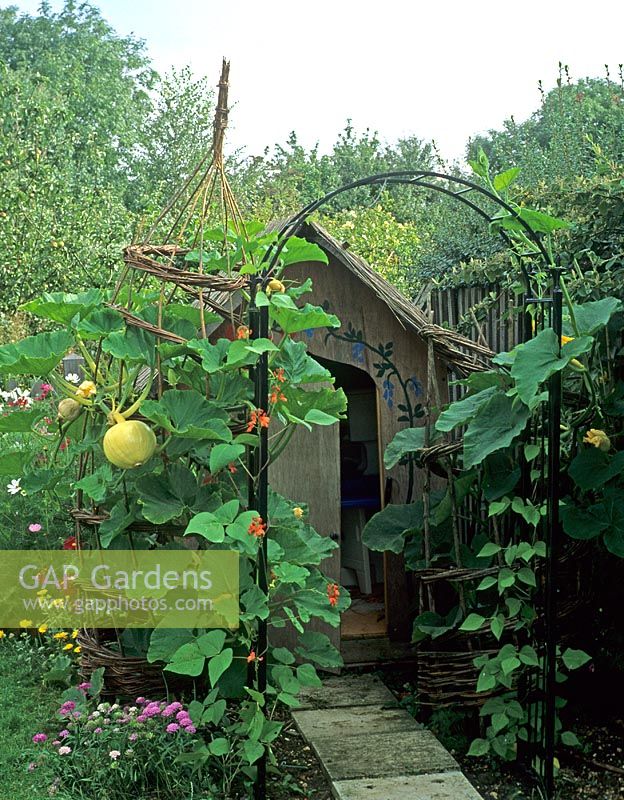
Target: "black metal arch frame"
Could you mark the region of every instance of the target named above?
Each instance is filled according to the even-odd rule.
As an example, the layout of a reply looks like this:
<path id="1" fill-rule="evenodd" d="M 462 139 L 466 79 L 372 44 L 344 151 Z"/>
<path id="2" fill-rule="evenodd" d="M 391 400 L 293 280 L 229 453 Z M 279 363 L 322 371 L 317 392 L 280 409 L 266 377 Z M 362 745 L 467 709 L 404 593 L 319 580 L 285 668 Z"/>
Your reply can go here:
<path id="1" fill-rule="evenodd" d="M 550 309 L 551 326 L 559 339 L 562 332 L 562 292 L 560 286 L 560 267 L 554 264 L 538 233 L 519 215 L 518 210 L 486 188 L 464 178 L 435 171 L 404 170 L 376 174 L 345 184 L 303 207 L 280 227 L 277 241 L 266 252 L 262 261 L 264 268 L 251 279 L 251 296 L 249 320 L 253 338 L 266 338 L 269 334 L 269 315 L 267 306 L 255 307 L 254 300 L 256 291 L 266 285 L 278 263 L 282 251 L 289 237 L 299 234 L 311 215 L 339 195 L 361 187 L 378 186 L 382 190 L 394 186 L 406 186 L 435 191 L 466 205 L 490 226 L 505 217 L 514 217 L 534 249 L 519 252 L 512 239 L 502 227 L 497 231 L 517 259 L 522 273 L 525 291 L 522 304 L 525 315 L 523 339 L 531 337 L 531 325 L 527 309 L 530 304 L 542 304 Z M 548 800 L 553 795 L 556 710 L 556 563 L 559 540 L 559 495 L 558 478 L 560 466 L 561 374 L 557 372 L 548 383 L 548 469 L 546 535 L 546 582 L 544 594 L 545 618 L 545 656 L 542 699 L 544 708 L 540 754 L 540 770 Z M 250 473 L 259 477 L 249 481 L 249 503 L 265 521 L 268 513 L 268 431 L 262 427 L 259 446 L 250 457 Z M 266 409 L 269 395 L 268 356 L 263 354 L 254 369 L 254 400 L 256 407 Z M 539 297 L 536 269 L 527 269 L 526 260 L 538 258 L 550 276 L 550 297 Z M 265 536 L 260 549 L 256 576 L 260 590 L 268 592 L 267 543 Z M 257 800 L 266 800 L 266 756 L 259 761 L 254 795 Z M 266 655 L 268 647 L 267 621 L 260 620 L 256 653 Z M 257 690 L 264 694 L 267 684 L 267 657 L 258 663 Z M 478 202 L 494 204 L 500 213 L 493 215 Z"/>

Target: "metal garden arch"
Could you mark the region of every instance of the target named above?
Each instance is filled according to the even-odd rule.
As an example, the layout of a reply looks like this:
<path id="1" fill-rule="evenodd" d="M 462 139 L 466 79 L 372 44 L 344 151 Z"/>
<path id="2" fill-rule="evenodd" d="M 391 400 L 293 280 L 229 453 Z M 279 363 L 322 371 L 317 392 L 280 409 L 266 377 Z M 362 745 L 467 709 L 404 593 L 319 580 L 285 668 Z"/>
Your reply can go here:
<path id="1" fill-rule="evenodd" d="M 288 238 L 300 233 L 310 215 L 341 194 L 360 187 L 377 186 L 381 189 L 399 185 L 430 190 L 443 194 L 469 207 L 491 227 L 503 218 L 513 216 L 533 248 L 518 251 L 512 239 L 501 226 L 498 232 L 519 261 L 525 290 L 522 302 L 524 315 L 523 341 L 532 335 L 530 317 L 526 312 L 530 304 L 542 304 L 545 310 L 549 310 L 550 324 L 559 340 L 562 332 L 562 291 L 560 285 L 560 267 L 552 262 L 539 233 L 534 230 L 515 208 L 487 189 L 465 178 L 433 171 L 405 170 L 372 175 L 341 186 L 302 208 L 282 225 L 276 242 L 265 255 L 263 272 L 251 278 L 250 326 L 253 338 L 267 337 L 269 333 L 268 307 L 256 308 L 253 302 L 256 291 L 268 282 Z M 558 476 L 560 467 L 561 373 L 557 372 L 548 381 L 548 466 L 546 532 L 546 575 L 544 591 L 544 665 L 541 677 L 543 711 L 537 769 L 543 779 L 548 799 L 553 795 L 554 774 L 557 624 L 556 591 L 556 565 L 560 537 Z M 250 505 L 266 520 L 268 500 L 268 432 L 262 427 L 259 446 L 252 456 L 251 473 L 259 476 L 258 482 L 249 484 Z M 269 395 L 268 360 L 264 353 L 254 371 L 255 407 L 267 408 Z M 536 269 L 527 269 L 526 261 L 537 258 L 550 278 L 549 296 L 540 297 Z M 258 586 L 265 594 L 268 590 L 267 567 L 267 543 L 265 538 L 262 543 L 257 571 Z M 266 761 L 264 757 L 259 761 L 255 792 L 255 800 L 263 800 L 266 796 Z M 259 626 L 257 652 L 266 653 L 268 644 L 267 624 L 264 619 Z M 264 693 L 267 682 L 267 659 L 259 662 L 257 690 Z M 493 215 L 484 205 L 492 204 L 498 211 Z"/>

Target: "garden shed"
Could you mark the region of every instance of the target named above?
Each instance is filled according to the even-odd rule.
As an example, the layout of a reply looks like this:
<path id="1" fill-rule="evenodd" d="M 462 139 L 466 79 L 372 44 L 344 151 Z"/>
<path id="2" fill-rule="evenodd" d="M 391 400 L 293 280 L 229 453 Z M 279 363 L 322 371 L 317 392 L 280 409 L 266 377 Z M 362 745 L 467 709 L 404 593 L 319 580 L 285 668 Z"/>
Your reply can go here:
<path id="1" fill-rule="evenodd" d="M 342 243 L 317 223 L 307 223 L 299 235 L 323 249 L 330 263 L 306 262 L 290 267 L 286 276 L 300 283 L 311 277 L 314 289 L 304 299 L 336 315 L 342 324 L 339 329 L 315 329 L 294 335 L 306 341 L 310 353 L 328 369 L 348 397 L 348 417 L 338 425 L 315 428 L 313 433 L 301 428 L 268 473 L 270 486 L 284 495 L 309 505 L 310 522 L 318 531 L 340 543 L 330 562 L 323 562 L 326 574 L 351 590 L 352 608 L 343 615 L 341 632 L 324 629 L 341 648 L 345 661 L 359 663 L 393 657 L 404 650 L 399 643 L 409 641 L 411 633 L 410 609 L 415 604 L 402 556 L 370 552 L 361 542 L 361 532 L 367 520 L 387 503 L 407 503 L 411 483 L 411 499 L 419 498 L 423 479 L 416 468 L 410 478 L 408 467 L 399 465 L 386 472 L 383 463 L 383 451 L 400 429 L 419 424 L 430 383 L 427 363 L 434 362 L 438 391 L 442 402 L 447 402 L 449 367 L 462 374 L 481 368 L 484 347 L 431 323 L 430 316 L 410 301 Z"/>

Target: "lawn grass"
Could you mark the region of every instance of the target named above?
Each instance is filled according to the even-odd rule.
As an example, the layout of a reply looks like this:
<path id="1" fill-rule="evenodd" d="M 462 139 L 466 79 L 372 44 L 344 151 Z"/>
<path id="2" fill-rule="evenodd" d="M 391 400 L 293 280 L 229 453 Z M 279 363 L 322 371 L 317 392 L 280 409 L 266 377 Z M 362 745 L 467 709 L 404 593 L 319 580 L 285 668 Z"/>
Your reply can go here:
<path id="1" fill-rule="evenodd" d="M 29 773 L 26 768 L 36 749 L 32 742 L 33 733 L 45 731 L 59 704 L 60 688 L 43 686 L 40 672 L 27 653 L 29 649 L 25 643 L 4 638 L 0 643 L 0 800 L 42 800 L 49 797 L 48 788 L 51 782 L 44 768 Z"/>

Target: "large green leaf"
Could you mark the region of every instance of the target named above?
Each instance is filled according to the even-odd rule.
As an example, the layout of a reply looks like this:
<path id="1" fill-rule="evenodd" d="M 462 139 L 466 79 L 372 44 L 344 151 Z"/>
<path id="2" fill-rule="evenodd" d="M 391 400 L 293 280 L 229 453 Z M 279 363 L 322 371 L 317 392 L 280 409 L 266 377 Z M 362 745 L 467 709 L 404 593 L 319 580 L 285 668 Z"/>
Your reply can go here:
<path id="1" fill-rule="evenodd" d="M 562 507 L 560 513 L 564 530 L 571 538 L 585 540 L 597 537 L 602 532 L 609 527 L 608 521 L 603 518 L 604 508 L 601 504 L 590 508 L 581 508 L 570 503 Z"/>
<path id="2" fill-rule="evenodd" d="M 485 460 L 484 467 L 484 473 L 483 490 L 485 499 L 491 502 L 511 493 L 519 481 L 521 474 L 521 470 L 515 459 L 511 457 L 508 453 L 497 452 L 492 454 Z"/>
<path id="3" fill-rule="evenodd" d="M 16 477 L 22 474 L 26 466 L 34 456 L 29 451 L 9 451 L 0 455 L 0 475 Z M 5 418 L 0 417 L 0 422 Z"/>
<path id="4" fill-rule="evenodd" d="M 624 510 L 621 498 L 621 490 L 617 489 L 606 490 L 603 504 L 604 510 L 604 516 L 602 517 L 608 526 L 607 530 L 603 533 L 603 541 L 608 551 L 621 558 L 624 558 Z"/>
<path id="5" fill-rule="evenodd" d="M 333 381 L 331 373 L 308 354 L 305 342 L 298 342 L 287 336 L 284 342 L 280 352 L 275 358 L 272 365 L 274 369 L 280 368 L 284 369 L 284 375 L 287 381 L 292 384 L 304 384 Z"/>
<path id="6" fill-rule="evenodd" d="M 614 297 L 606 297 L 599 300 L 587 302 L 582 304 L 573 306 L 575 320 L 579 335 L 592 335 L 602 328 L 605 327 L 614 313 L 622 309 L 622 304 L 620 300 Z M 570 336 L 575 334 L 570 327 Z"/>
<path id="7" fill-rule="evenodd" d="M 566 344 L 561 349 L 559 341 L 551 327 L 539 332 L 533 339 L 516 347 L 516 356 L 511 369 L 511 375 L 515 379 L 518 396 L 525 404 L 529 405 L 537 393 L 539 386 L 553 374 L 565 368 L 572 358 L 576 358 L 591 349 L 593 340 L 589 337 L 580 337 Z"/>
<path id="8" fill-rule="evenodd" d="M 167 661 L 172 658 L 178 649 L 184 645 L 194 640 L 193 632 L 188 629 L 157 629 L 151 633 L 149 649 L 147 655 L 148 662 L 163 661 Z"/>
<path id="9" fill-rule="evenodd" d="M 108 548 L 115 538 L 140 516 L 140 512 L 136 500 L 131 501 L 129 510 L 126 506 L 126 500 L 125 498 L 115 503 L 111 510 L 108 519 L 104 520 L 99 528 L 99 540 L 101 547 Z"/>
<path id="10" fill-rule="evenodd" d="M 16 410 L 0 416 L 0 432 L 26 432 L 31 431 L 36 422 L 40 420 L 45 414 L 45 409 L 36 408 L 29 410 Z"/>
<path id="11" fill-rule="evenodd" d="M 191 470 L 179 464 L 172 464 L 166 473 L 159 475 L 145 475 L 136 482 L 138 495 L 137 499 L 142 508 L 143 515 L 147 520 L 156 524 L 163 524 L 191 510 L 197 494 L 197 481 Z"/>
<path id="12" fill-rule="evenodd" d="M 321 536 L 309 526 L 301 525 L 288 527 L 275 523 L 271 516 L 271 541 L 279 545 L 284 555 L 279 559 L 302 566 L 318 565 L 325 559 L 329 557 L 338 545 L 328 536 Z"/>
<path id="13" fill-rule="evenodd" d="M 309 391 L 291 386 L 285 386 L 284 391 L 287 401 L 280 410 L 280 414 L 290 421 L 300 424 L 306 424 L 308 428 L 312 424 L 318 424 L 327 425 L 344 418 L 347 406 L 347 399 L 343 389 L 324 388 L 317 390 Z M 320 412 L 325 416 L 321 417 Z"/>
<path id="14" fill-rule="evenodd" d="M 114 357 L 127 362 L 131 362 L 154 365 L 156 360 L 156 339 L 153 334 L 143 329 L 128 325 L 125 330 L 111 332 L 102 342 L 102 349 Z"/>
<path id="15" fill-rule="evenodd" d="M 491 386 L 475 394 L 471 394 L 464 398 L 451 404 L 449 407 L 442 412 L 436 421 L 435 426 L 438 431 L 449 432 L 453 430 L 457 427 L 465 424 L 474 417 L 480 407 L 499 391 L 498 386 Z"/>
<path id="16" fill-rule="evenodd" d="M 210 452 L 209 467 L 211 473 L 215 474 L 227 466 L 232 462 L 236 462 L 239 457 L 245 452 L 245 445 L 234 443 L 225 443 L 213 446 Z"/>
<path id="17" fill-rule="evenodd" d="M 211 658 L 208 663 L 208 668 L 210 683 L 213 688 L 221 676 L 229 667 L 232 663 L 233 659 L 233 651 L 231 648 L 227 648 Z"/>
<path id="18" fill-rule="evenodd" d="M 229 348 L 232 342 L 226 338 L 221 338 L 214 344 L 205 339 L 194 339 L 187 342 L 187 347 L 201 356 L 203 370 L 209 374 L 217 372 L 223 369 Z"/>
<path id="19" fill-rule="evenodd" d="M 239 508 L 239 503 L 236 499 L 222 505 L 213 512 L 207 511 L 201 511 L 190 520 L 185 531 L 185 535 L 193 534 L 197 534 L 214 543 L 220 543 L 224 541 L 225 537 L 225 526 L 231 524 L 237 516 Z"/>
<path id="20" fill-rule="evenodd" d="M 200 651 L 206 658 L 211 658 L 222 652 L 226 638 L 226 634 L 224 630 L 216 629 L 201 635 L 197 640 L 197 644 Z"/>
<path id="21" fill-rule="evenodd" d="M 95 309 L 101 307 L 104 300 L 104 295 L 100 289 L 91 289 L 85 292 L 76 294 L 59 292 L 45 293 L 39 297 L 22 305 L 20 308 L 37 316 L 55 321 L 67 326 L 77 314 L 82 319 Z"/>
<path id="22" fill-rule="evenodd" d="M 386 469 L 390 469 L 396 465 L 404 456 L 418 451 L 424 448 L 425 442 L 426 426 L 409 428 L 399 431 L 393 438 L 386 448 L 384 455 L 384 465 Z M 430 444 L 439 438 L 439 434 L 434 431 L 430 431 Z"/>
<path id="23" fill-rule="evenodd" d="M 434 508 L 432 516 L 432 521 L 435 526 L 440 526 L 446 520 L 450 518 L 453 511 L 454 504 L 460 507 L 477 477 L 477 470 L 472 470 L 463 474 L 454 481 L 453 492 L 448 489 L 438 504 Z"/>
<path id="24" fill-rule="evenodd" d="M 285 333 L 289 334 L 311 329 L 327 327 L 328 328 L 339 328 L 341 323 L 336 316 L 327 312 L 321 307 L 312 305 L 308 303 L 301 308 L 278 308 L 273 305 L 271 307 L 271 315 L 274 321 L 277 322 Z"/>
<path id="25" fill-rule="evenodd" d="M 202 394 L 195 390 L 182 390 L 172 389 L 164 392 L 159 401 L 145 400 L 141 407 L 141 411 L 144 416 L 163 428 L 179 437 L 185 438 L 214 440 L 230 442 L 232 438 L 232 434 L 226 423 L 228 419 L 227 413 L 213 403 L 207 400 Z"/>
<path id="26" fill-rule="evenodd" d="M 402 553 L 405 545 L 405 537 L 408 531 L 421 528 L 423 523 L 423 514 L 422 503 L 412 503 L 410 504 L 390 504 L 381 511 L 376 513 L 367 523 L 362 534 L 362 543 L 372 550 L 384 552 Z"/>
<path id="27" fill-rule="evenodd" d="M 535 233 L 550 233 L 556 230 L 570 228 L 570 223 L 564 220 L 553 217 L 545 213 L 522 207 L 518 207 L 515 215 L 506 216 L 495 221 L 496 224 L 502 226 L 505 230 L 509 230 L 517 232 L 526 233 L 526 229 L 519 220 L 518 218 L 522 219 Z"/>
<path id="28" fill-rule="evenodd" d="M 180 646 L 173 655 L 165 670 L 178 674 L 187 675 L 195 677 L 199 676 L 203 672 L 205 664 L 205 658 L 200 651 L 197 642 L 194 640 Z"/>
<path id="29" fill-rule="evenodd" d="M 297 645 L 294 650 L 305 661 L 312 661 L 320 667 L 325 669 L 340 668 L 343 664 L 343 660 L 339 652 L 332 644 L 328 636 L 322 633 L 308 630 L 301 635 L 297 637 Z"/>
<path id="30" fill-rule="evenodd" d="M 569 474 L 579 488 L 586 490 L 599 488 L 618 475 L 624 470 L 624 451 L 617 452 L 613 457 L 592 446 L 582 447 L 570 465 Z"/>
<path id="31" fill-rule="evenodd" d="M 299 237 L 293 236 L 288 238 L 285 246 L 281 254 L 282 264 L 286 266 L 302 262 L 319 262 L 325 264 L 329 263 L 328 258 L 324 251 L 317 245 Z"/>
<path id="32" fill-rule="evenodd" d="M 105 500 L 110 490 L 110 485 L 113 477 L 111 465 L 106 462 L 100 466 L 93 472 L 87 475 L 74 484 L 74 488 L 83 491 L 85 495 L 98 504 Z"/>
<path id="33" fill-rule="evenodd" d="M 73 338 L 68 331 L 54 331 L 25 338 L 19 342 L 0 346 L 0 374 L 46 376 L 57 366 L 73 344 Z"/>
<path id="34" fill-rule="evenodd" d="M 124 328 L 124 319 L 119 312 L 109 308 L 98 309 L 98 308 L 80 320 L 76 326 L 77 333 L 84 339 L 99 339 Z"/>
<path id="35" fill-rule="evenodd" d="M 585 651 L 568 648 L 562 653 L 562 660 L 568 670 L 574 670 L 579 668 L 589 662 L 591 658 Z"/>
<path id="36" fill-rule="evenodd" d="M 505 191 L 515 180 L 521 171 L 519 167 L 513 167 L 495 176 L 493 180 L 493 185 L 497 192 Z"/>
<path id="37" fill-rule="evenodd" d="M 490 397 L 489 401 L 482 405 L 466 431 L 464 438 L 464 467 L 468 469 L 479 464 L 489 455 L 508 446 L 524 429 L 530 416 L 530 411 L 528 407 L 516 399 L 503 394 L 497 393 Z"/>

